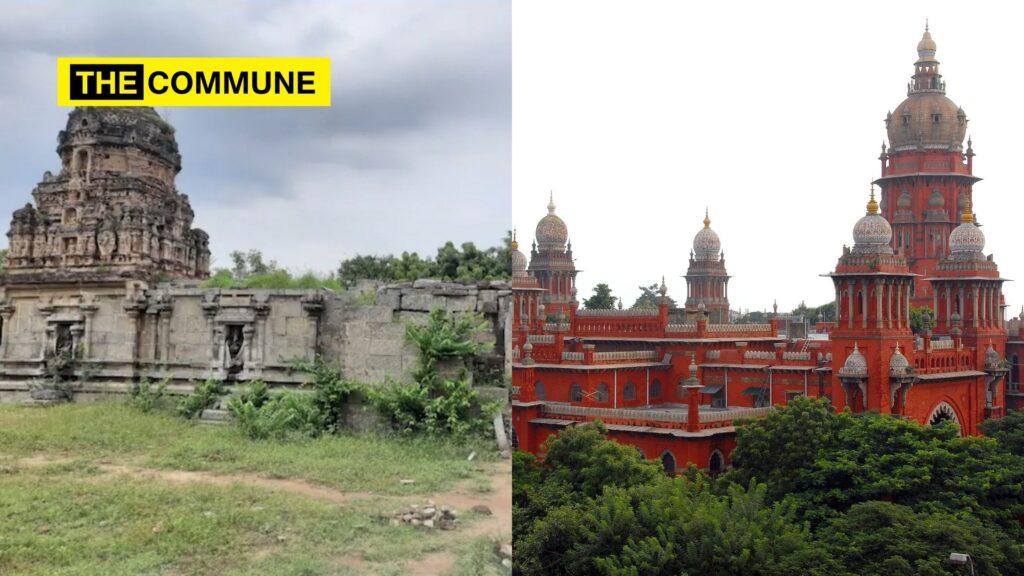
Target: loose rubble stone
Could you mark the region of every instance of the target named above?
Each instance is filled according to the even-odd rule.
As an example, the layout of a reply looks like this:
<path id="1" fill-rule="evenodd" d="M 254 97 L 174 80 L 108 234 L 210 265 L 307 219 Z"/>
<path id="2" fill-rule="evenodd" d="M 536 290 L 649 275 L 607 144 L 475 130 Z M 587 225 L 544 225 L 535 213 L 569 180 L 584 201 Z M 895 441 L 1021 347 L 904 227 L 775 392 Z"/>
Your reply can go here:
<path id="1" fill-rule="evenodd" d="M 453 530 L 457 521 L 457 511 L 451 507 L 446 505 L 437 506 L 433 500 L 427 500 L 421 510 L 420 505 L 412 505 L 407 509 L 399 511 L 392 516 L 392 524 L 406 523 L 415 526 L 423 526 L 430 529 Z"/>

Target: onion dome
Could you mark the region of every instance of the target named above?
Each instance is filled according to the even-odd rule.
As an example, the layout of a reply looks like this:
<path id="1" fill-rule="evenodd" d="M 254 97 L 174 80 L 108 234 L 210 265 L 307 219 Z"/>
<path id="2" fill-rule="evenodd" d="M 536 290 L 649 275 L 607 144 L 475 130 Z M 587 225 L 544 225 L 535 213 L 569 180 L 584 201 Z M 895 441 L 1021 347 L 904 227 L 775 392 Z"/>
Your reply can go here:
<path id="1" fill-rule="evenodd" d="M 987 369 L 997 368 L 1001 361 L 999 354 L 994 348 L 991 342 L 989 342 L 989 346 L 985 353 L 984 362 Z"/>
<path id="2" fill-rule="evenodd" d="M 983 232 L 975 223 L 971 208 L 970 200 L 968 199 L 961 216 L 961 224 L 951 232 L 949 238 L 950 258 L 958 260 L 985 260 L 985 256 L 981 253 L 985 246 L 985 238 Z"/>
<path id="3" fill-rule="evenodd" d="M 957 203 L 957 208 L 959 212 L 962 212 L 967 205 L 967 197 L 965 193 L 961 192 L 958 196 Z"/>
<path id="4" fill-rule="evenodd" d="M 526 256 L 518 249 L 518 243 L 516 239 L 516 235 L 514 230 L 511 245 L 511 269 L 513 278 L 521 278 L 527 276 L 527 268 L 528 264 Z"/>
<path id="5" fill-rule="evenodd" d="M 928 202 L 929 207 L 936 208 L 944 208 L 945 204 L 945 200 L 939 189 L 934 189 L 929 197 Z"/>
<path id="6" fill-rule="evenodd" d="M 910 365 L 908 360 L 902 353 L 898 344 L 890 360 L 890 375 L 896 377 L 905 376 L 909 371 Z"/>
<path id="7" fill-rule="evenodd" d="M 848 357 L 839 371 L 839 375 L 843 377 L 862 378 L 866 378 L 868 374 L 867 363 L 865 357 L 860 351 L 856 343 L 854 349 Z"/>
<path id="8" fill-rule="evenodd" d="M 920 61 L 928 61 L 934 59 L 937 46 L 931 36 L 929 30 L 926 24 L 926 29 L 922 38 L 917 45 L 917 49 Z"/>
<path id="9" fill-rule="evenodd" d="M 549 200 L 548 209 L 548 214 L 541 219 L 537 224 L 535 233 L 537 242 L 541 251 L 564 250 L 567 242 L 568 236 L 567 226 L 563 220 L 555 214 L 555 206 L 552 194 Z"/>
<path id="10" fill-rule="evenodd" d="M 659 287 L 658 291 L 659 295 L 663 297 L 667 295 L 667 285 L 666 287 L 664 276 L 662 278 L 661 284 Z"/>
<path id="11" fill-rule="evenodd" d="M 927 28 L 917 48 L 919 57 L 915 65 L 915 73 L 909 86 L 908 97 L 886 119 L 890 148 L 918 146 L 947 149 L 961 149 L 966 133 L 968 119 L 964 111 L 945 95 L 945 85 L 938 70 L 939 62 L 935 59 L 936 45 Z"/>
<path id="12" fill-rule="evenodd" d="M 912 206 L 912 199 L 911 195 L 908 190 L 903 190 L 899 197 L 897 201 L 897 209 L 910 209 Z"/>
<path id="13" fill-rule="evenodd" d="M 177 172 L 181 167 L 181 158 L 174 134 L 174 128 L 167 122 L 151 107 L 77 107 L 69 113 L 66 129 L 59 133 L 57 151 L 61 156 L 79 146 L 132 146 L 153 154 Z"/>
<path id="14" fill-rule="evenodd" d="M 855 244 L 852 250 L 853 254 L 894 254 L 890 244 L 892 236 L 892 230 L 889 223 L 879 212 L 878 204 L 875 199 L 873 186 L 872 186 L 870 200 L 867 205 L 867 214 L 859 219 L 854 227 L 853 234 Z"/>
<path id="15" fill-rule="evenodd" d="M 710 221 L 707 210 L 706 211 L 704 222 L 704 227 L 695 236 L 693 242 L 694 260 L 713 261 L 717 261 L 721 250 L 721 243 L 719 237 L 716 232 L 710 228 Z"/>

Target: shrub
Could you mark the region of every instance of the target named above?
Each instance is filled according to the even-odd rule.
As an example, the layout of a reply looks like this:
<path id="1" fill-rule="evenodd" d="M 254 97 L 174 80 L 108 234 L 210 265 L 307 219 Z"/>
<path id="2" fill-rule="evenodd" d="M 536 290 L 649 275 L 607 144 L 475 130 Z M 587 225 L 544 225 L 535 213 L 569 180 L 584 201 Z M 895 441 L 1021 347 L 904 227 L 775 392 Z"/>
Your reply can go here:
<path id="1" fill-rule="evenodd" d="M 213 406 L 219 396 L 224 395 L 224 390 L 222 382 L 210 379 L 194 387 L 193 393 L 179 401 L 177 406 L 177 410 L 179 414 L 188 419 L 192 419 L 200 415 L 202 411 Z"/>
<path id="2" fill-rule="evenodd" d="M 344 379 L 340 370 L 318 356 L 311 360 L 301 360 L 296 363 L 296 367 L 310 376 L 309 386 L 313 388 L 313 404 L 321 414 L 324 425 L 323 431 L 334 432 L 342 421 L 344 407 L 352 393 L 360 390 L 364 387 L 358 383 Z"/>
<path id="3" fill-rule="evenodd" d="M 308 436 L 317 436 L 325 430 L 323 415 L 316 406 L 312 395 L 296 391 L 286 391 L 267 397 L 258 405 L 250 399 L 243 401 L 240 396 L 228 402 L 228 409 L 235 419 L 241 431 L 251 439 L 283 438 L 292 433 Z"/>
<path id="4" fill-rule="evenodd" d="M 166 390 L 167 378 L 154 387 L 148 378 L 142 378 L 137 384 L 133 385 L 128 402 L 130 406 L 144 413 L 149 413 L 160 407 L 165 396 Z"/>

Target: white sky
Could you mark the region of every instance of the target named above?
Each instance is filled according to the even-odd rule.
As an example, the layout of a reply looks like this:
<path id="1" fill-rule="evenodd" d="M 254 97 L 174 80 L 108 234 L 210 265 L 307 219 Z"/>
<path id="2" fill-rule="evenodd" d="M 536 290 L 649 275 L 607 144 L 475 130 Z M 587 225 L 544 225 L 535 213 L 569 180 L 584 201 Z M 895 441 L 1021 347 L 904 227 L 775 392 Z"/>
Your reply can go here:
<path id="1" fill-rule="evenodd" d="M 949 97 L 966 111 L 975 152 L 974 173 L 984 179 L 974 186 L 974 207 L 1003 276 L 1017 280 L 1004 285 L 1010 315 L 1024 305 L 1024 262 L 1018 225 L 1024 207 L 1020 152 L 1024 138 L 1024 71 L 1018 59 L 1022 19 L 1011 3 L 979 7 L 963 2 L 762 3 L 758 2 L 688 3 L 667 2 L 516 2 L 513 6 L 513 221 L 527 255 L 537 221 L 546 213 L 548 192 L 553 189 L 558 214 L 566 221 L 577 261 L 579 297 L 590 296 L 593 285 L 604 281 L 630 305 L 639 293 L 637 287 L 666 277 L 670 296 L 685 300 L 685 271 L 693 237 L 701 227 L 706 205 L 725 252 L 732 308 L 768 309 L 777 297 L 780 311 L 832 300 L 832 282 L 818 275 L 832 271 L 867 201 L 869 182 L 879 176 L 881 143 L 886 139 L 884 116 L 903 102 L 925 19 L 929 19 Z"/>

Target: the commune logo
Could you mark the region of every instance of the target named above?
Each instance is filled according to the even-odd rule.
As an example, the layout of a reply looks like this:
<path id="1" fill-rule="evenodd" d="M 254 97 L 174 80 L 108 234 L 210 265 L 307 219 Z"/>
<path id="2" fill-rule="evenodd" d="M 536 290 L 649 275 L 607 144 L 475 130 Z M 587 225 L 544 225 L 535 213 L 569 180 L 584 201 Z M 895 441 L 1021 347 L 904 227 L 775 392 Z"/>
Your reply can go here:
<path id="1" fill-rule="evenodd" d="M 58 105 L 119 106 L 129 105 L 152 106 L 331 106 L 330 58 L 270 58 L 58 58 Z"/>

